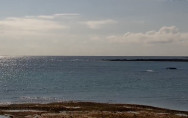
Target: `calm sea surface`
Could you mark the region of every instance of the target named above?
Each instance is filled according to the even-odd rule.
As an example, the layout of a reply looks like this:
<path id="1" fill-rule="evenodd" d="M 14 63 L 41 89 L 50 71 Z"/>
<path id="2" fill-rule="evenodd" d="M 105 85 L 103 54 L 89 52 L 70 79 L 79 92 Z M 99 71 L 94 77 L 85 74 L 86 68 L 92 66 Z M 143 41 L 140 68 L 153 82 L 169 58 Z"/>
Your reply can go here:
<path id="1" fill-rule="evenodd" d="M 125 62 L 103 61 L 102 59 L 140 58 L 186 58 L 184 57 L 0 57 L 0 104 L 13 103 L 18 103 L 39 102 L 41 103 L 63 101 L 91 101 L 96 102 L 141 104 L 174 109 L 188 111 L 188 62 Z M 174 67 L 179 68 L 176 70 L 168 70 L 167 67 Z"/>

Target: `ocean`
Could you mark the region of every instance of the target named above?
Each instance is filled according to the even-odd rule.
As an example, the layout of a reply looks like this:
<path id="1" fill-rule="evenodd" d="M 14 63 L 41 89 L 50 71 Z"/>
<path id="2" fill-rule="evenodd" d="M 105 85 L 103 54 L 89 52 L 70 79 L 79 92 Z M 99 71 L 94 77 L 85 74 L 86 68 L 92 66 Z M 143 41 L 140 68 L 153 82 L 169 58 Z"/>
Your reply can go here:
<path id="1" fill-rule="evenodd" d="M 144 61 L 104 61 L 104 59 L 116 59 L 159 58 L 188 58 L 186 57 L 109 57 L 104 57 L 100 56 L 96 57 L 72 56 L 17 56 L 13 57 L 3 56 L 0 59 L 0 104 L 25 103 L 43 103 L 67 101 L 86 101 L 95 102 L 114 103 L 137 104 L 153 106 L 188 111 L 188 62 L 158 62 L 150 61 L 152 62 Z M 178 69 L 166 69 L 169 67 L 174 67 Z"/>

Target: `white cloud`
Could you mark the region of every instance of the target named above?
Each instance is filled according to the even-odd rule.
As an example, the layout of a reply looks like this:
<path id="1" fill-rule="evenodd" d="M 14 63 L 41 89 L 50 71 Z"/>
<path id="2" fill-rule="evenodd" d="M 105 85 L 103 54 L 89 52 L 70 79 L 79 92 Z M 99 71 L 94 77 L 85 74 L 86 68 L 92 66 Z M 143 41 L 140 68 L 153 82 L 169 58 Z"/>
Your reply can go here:
<path id="1" fill-rule="evenodd" d="M 89 21 L 85 21 L 84 24 L 86 24 L 89 28 L 94 29 L 99 29 L 106 25 L 112 24 L 116 24 L 117 22 L 117 21 L 110 19 L 106 19 L 108 20 L 97 20 Z"/>
<path id="2" fill-rule="evenodd" d="M 128 32 L 122 35 L 114 35 L 108 36 L 114 32 L 106 29 L 104 33 L 97 30 L 88 30 L 88 28 L 95 29 L 103 28 L 107 29 L 111 27 L 112 24 L 116 24 L 117 21 L 109 19 L 105 20 L 101 20 L 95 21 L 96 20 L 87 21 L 82 17 L 76 17 L 80 14 L 55 14 L 47 16 L 43 15 L 37 16 L 15 17 L 0 20 L 0 54 L 3 55 L 153 55 L 187 55 L 188 45 L 188 32 L 181 32 L 174 26 L 168 27 L 164 26 L 157 31 L 152 30 L 144 33 L 140 33 Z M 120 30 L 115 31 L 120 33 Z M 122 29 L 123 25 L 119 27 Z M 168 45 L 161 45 L 166 44 Z"/>
<path id="3" fill-rule="evenodd" d="M 56 17 L 53 15 L 41 15 L 39 16 L 38 17 L 38 18 L 45 19 L 54 19 Z M 29 15 L 28 17 L 30 17 Z"/>
<path id="4" fill-rule="evenodd" d="M 49 16 L 48 15 L 49 18 L 40 18 L 40 16 L 36 16 L 14 17 L 10 17 L 5 19 L 1 19 L 0 22 L 0 55 L 72 55 L 78 53 L 76 52 L 81 52 L 85 50 L 85 46 L 83 46 L 83 43 L 88 41 L 85 39 L 87 39 L 85 35 L 81 33 L 72 33 L 72 32 L 80 30 L 80 28 L 84 26 L 80 24 L 81 20 L 76 16 L 79 14 L 56 14 L 50 16 L 55 16 L 55 19 L 48 19 L 51 17 Z"/>
<path id="5" fill-rule="evenodd" d="M 58 17 L 65 17 L 76 16 L 80 16 L 80 14 L 76 13 L 63 13 L 65 14 L 60 14 L 46 15 L 42 15 L 38 16 L 38 18 L 45 19 L 54 19 Z"/>
<path id="6" fill-rule="evenodd" d="M 56 30 L 61 30 L 68 29 L 69 27 L 65 25 L 62 25 L 56 22 L 48 20 L 44 20 L 35 18 L 28 18 L 25 17 L 21 18 L 8 18 L 0 21 L 0 31 L 7 32 L 16 32 L 20 31 L 25 32 L 40 32 Z"/>
<path id="7" fill-rule="evenodd" d="M 62 14 L 54 14 L 54 16 L 79 16 L 81 14 L 75 13 L 66 13 Z"/>
<path id="8" fill-rule="evenodd" d="M 179 42 L 186 41 L 188 40 L 188 34 L 187 32 L 185 33 L 180 32 L 175 26 L 171 26 L 171 27 L 164 26 L 157 31 L 150 31 L 143 33 L 134 33 L 128 32 L 123 35 L 118 35 L 120 36 L 114 35 L 109 36 L 106 38 L 113 42 L 126 43 L 138 43 L 151 44 L 162 43 L 160 44 L 171 43 L 175 43 Z"/>

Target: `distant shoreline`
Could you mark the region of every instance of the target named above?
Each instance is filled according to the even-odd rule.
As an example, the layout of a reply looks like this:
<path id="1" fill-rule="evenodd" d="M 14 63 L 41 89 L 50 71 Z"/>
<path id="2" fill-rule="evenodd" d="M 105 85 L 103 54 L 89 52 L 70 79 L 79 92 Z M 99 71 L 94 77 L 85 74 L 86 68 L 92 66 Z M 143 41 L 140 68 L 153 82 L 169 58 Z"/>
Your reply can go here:
<path id="1" fill-rule="evenodd" d="M 103 59 L 103 61 L 153 61 L 166 62 L 188 62 L 188 59 Z"/>
<path id="2" fill-rule="evenodd" d="M 54 117 L 58 118 L 62 117 L 67 118 L 71 117 L 72 118 L 80 118 L 84 117 L 97 118 L 105 117 L 106 118 L 121 118 L 126 117 L 133 118 L 137 117 L 148 118 L 159 118 L 157 117 L 164 118 L 169 117 L 169 118 L 173 117 L 174 118 L 187 118 L 188 116 L 188 111 L 184 111 L 172 110 L 168 109 L 149 106 L 132 104 L 112 104 L 104 103 L 84 102 L 76 102 L 72 101 L 74 102 L 62 102 L 56 103 L 40 104 L 36 103 L 20 104 L 0 105 L 0 117 L 6 115 L 4 114 L 8 114 L 9 118 L 15 118 L 24 117 L 31 118 L 35 117 L 40 118 L 49 118 Z"/>

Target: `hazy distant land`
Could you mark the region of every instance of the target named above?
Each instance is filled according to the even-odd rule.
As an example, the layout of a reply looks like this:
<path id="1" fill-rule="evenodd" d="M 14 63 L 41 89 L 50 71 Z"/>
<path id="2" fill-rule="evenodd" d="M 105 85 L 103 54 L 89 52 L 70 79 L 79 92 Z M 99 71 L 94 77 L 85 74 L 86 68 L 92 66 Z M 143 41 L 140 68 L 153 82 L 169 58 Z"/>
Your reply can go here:
<path id="1" fill-rule="evenodd" d="M 167 62 L 188 62 L 188 59 L 187 58 L 184 58 L 180 59 L 104 59 L 104 61 L 154 61 Z"/>

